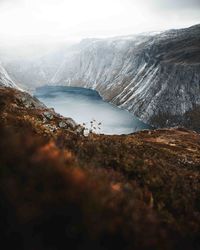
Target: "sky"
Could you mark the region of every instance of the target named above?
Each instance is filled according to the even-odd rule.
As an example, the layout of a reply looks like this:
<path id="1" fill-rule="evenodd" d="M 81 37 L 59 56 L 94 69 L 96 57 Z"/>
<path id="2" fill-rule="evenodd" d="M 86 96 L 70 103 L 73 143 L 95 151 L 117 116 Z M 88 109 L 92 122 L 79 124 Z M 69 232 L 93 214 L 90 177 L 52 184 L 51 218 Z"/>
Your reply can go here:
<path id="1" fill-rule="evenodd" d="M 188 27 L 195 24 L 200 23 L 200 0 L 0 0 L 0 43 L 10 44 L 23 43 L 54 43 L 62 41 L 76 41 L 90 37 L 107 37 L 133 34 L 142 32 L 166 30 L 166 29 Z"/>

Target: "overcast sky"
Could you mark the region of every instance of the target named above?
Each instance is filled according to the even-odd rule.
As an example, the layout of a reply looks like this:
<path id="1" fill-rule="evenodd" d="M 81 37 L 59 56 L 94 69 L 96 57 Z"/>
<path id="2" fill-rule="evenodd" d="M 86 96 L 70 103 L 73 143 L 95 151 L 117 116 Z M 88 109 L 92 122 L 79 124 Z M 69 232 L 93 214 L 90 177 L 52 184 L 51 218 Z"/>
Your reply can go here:
<path id="1" fill-rule="evenodd" d="M 81 39 L 87 37 L 105 37 L 132 34 L 141 32 L 163 30 L 173 28 L 187 27 L 195 24 L 200 23 L 200 0 L 0 0 L 0 41 L 5 43 L 28 42 L 53 42 L 67 40 L 72 41 Z"/>

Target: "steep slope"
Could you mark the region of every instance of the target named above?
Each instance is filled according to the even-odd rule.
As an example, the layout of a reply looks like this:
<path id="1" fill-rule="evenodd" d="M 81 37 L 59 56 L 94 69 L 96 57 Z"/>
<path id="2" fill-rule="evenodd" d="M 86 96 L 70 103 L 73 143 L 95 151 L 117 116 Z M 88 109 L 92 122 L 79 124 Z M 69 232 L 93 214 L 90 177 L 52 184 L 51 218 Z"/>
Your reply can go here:
<path id="1" fill-rule="evenodd" d="M 79 44 L 61 50 L 51 55 L 24 61 L 20 60 L 5 63 L 6 68 L 11 76 L 16 82 L 20 82 L 25 89 L 30 90 L 37 86 L 41 86 L 46 84 L 59 85 L 66 85 L 86 87 L 98 90 L 104 99 L 128 110 L 145 122 L 157 127 L 168 127 L 181 125 L 199 131 L 200 129 L 200 87 L 200 24 L 189 28 L 177 30 L 171 30 L 159 33 L 150 33 L 131 36 L 110 38 L 108 39 L 85 39 Z"/>
<path id="2" fill-rule="evenodd" d="M 17 126 L 21 123 L 22 128 L 24 123 L 26 128 L 31 127 L 34 123 L 34 131 L 41 131 L 48 136 L 48 133 L 55 135 L 60 132 L 61 129 L 70 132 L 77 133 L 81 133 L 83 130 L 83 128 L 70 118 L 65 118 L 54 111 L 54 109 L 49 109 L 41 102 L 37 98 L 33 97 L 29 94 L 13 88 L 8 88 L 4 86 L 2 88 L 0 85 L 0 96 L 1 116 L 0 123 L 4 123 L 5 120 L 13 127 Z"/>
<path id="3" fill-rule="evenodd" d="M 60 116 L 40 103 L 29 95 L 16 89 L 1 87 L 0 93 L 0 213 L 1 243 L 5 245 L 7 249 L 19 249 L 62 250 L 70 248 L 86 250 L 90 249 L 143 250 L 151 249 L 174 250 L 178 249 L 189 250 L 200 249 L 200 174 L 199 170 L 200 162 L 200 135 L 185 129 L 167 129 L 151 131 L 144 131 L 130 135 L 112 136 L 90 134 L 85 138 L 68 119 Z M 61 122 L 66 123 L 65 127 L 58 126 Z"/>
<path id="4" fill-rule="evenodd" d="M 7 72 L 0 63 L 0 86 L 10 87 L 14 88 L 18 88 L 16 84 L 14 82 L 10 77 Z"/>
<path id="5" fill-rule="evenodd" d="M 118 38 L 98 40 L 85 40 L 76 51 L 68 56 L 51 81 L 54 84 L 63 84 L 75 86 L 82 86 L 97 89 L 105 99 L 115 104 L 132 112 L 144 121 L 158 127 L 181 125 L 192 128 L 198 129 L 200 122 L 199 120 L 197 126 L 193 127 L 193 123 L 190 119 L 194 111 L 199 109 L 200 101 L 200 24 L 187 29 L 177 30 L 172 30 L 155 35 L 142 35 Z"/>

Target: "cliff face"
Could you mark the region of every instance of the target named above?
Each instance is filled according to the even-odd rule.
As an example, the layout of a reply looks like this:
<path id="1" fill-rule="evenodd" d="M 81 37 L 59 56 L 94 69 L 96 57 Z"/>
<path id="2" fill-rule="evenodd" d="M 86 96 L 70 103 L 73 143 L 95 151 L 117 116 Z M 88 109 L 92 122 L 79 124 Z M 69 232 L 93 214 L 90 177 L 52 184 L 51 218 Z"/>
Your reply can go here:
<path id="1" fill-rule="evenodd" d="M 130 111 L 145 122 L 157 127 L 168 127 L 181 125 L 199 131 L 200 125 L 199 113 L 200 107 L 200 24 L 186 29 L 176 30 L 172 30 L 155 34 L 144 34 L 132 36 L 111 38 L 107 39 L 87 39 L 78 44 L 62 50 L 46 57 L 36 58 L 32 60 L 19 60 L 10 62 L 5 65 L 10 75 L 26 89 L 32 89 L 37 86 L 41 86 L 47 84 L 56 84 L 86 87 L 98 90 L 104 99 Z"/>
<path id="2" fill-rule="evenodd" d="M 144 131 L 130 135 L 112 136 L 90 134 L 88 137 L 84 137 L 80 129 L 71 119 L 60 116 L 26 93 L 14 89 L 2 87 L 0 91 L 0 213 L 1 243 L 9 250 L 14 248 L 21 249 L 37 249 L 44 250 L 73 248 L 74 249 L 142 250 L 151 249 L 176 250 L 176 249 L 191 250 L 199 249 L 200 227 L 200 135 L 185 129 L 167 129 L 151 131 Z"/>
<path id="3" fill-rule="evenodd" d="M 0 86 L 10 87 L 14 88 L 18 88 L 16 84 L 14 82 L 10 77 L 4 67 L 1 66 L 1 63 L 0 66 Z"/>
<path id="4" fill-rule="evenodd" d="M 172 30 L 155 35 L 143 35 L 101 40 L 87 40 L 81 43 L 74 52 L 66 56 L 65 62 L 62 64 L 51 81 L 52 84 L 63 84 L 75 86 L 82 86 L 97 89 L 104 98 L 109 101 L 132 112 L 144 121 L 158 127 L 181 125 L 188 127 L 193 128 L 192 124 L 187 115 L 193 113 L 194 109 L 197 110 L 200 104 L 200 26 L 198 25 L 187 29 L 177 30 Z"/>

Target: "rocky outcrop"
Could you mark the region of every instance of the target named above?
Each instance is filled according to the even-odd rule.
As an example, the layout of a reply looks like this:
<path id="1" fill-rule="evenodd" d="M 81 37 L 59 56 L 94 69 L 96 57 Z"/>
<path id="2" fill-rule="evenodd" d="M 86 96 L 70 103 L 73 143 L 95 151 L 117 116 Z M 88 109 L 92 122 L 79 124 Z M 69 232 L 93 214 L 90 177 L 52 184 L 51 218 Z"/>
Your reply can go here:
<path id="1" fill-rule="evenodd" d="M 34 123 L 34 130 L 39 130 L 45 132 L 48 137 L 48 133 L 52 134 L 58 134 L 61 130 L 65 130 L 70 133 L 77 134 L 77 133 L 82 134 L 83 132 L 83 127 L 77 124 L 73 119 L 69 118 L 65 118 L 59 114 L 54 111 L 54 109 L 50 109 L 48 108 L 36 98 L 25 92 L 19 91 L 20 90 L 4 87 L 0 87 L 0 104 L 2 112 L 1 113 L 1 118 L 0 122 L 8 121 L 13 126 L 18 125 L 23 119 L 27 123 L 31 128 Z"/>

